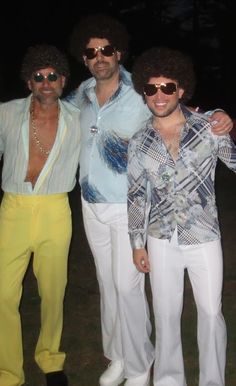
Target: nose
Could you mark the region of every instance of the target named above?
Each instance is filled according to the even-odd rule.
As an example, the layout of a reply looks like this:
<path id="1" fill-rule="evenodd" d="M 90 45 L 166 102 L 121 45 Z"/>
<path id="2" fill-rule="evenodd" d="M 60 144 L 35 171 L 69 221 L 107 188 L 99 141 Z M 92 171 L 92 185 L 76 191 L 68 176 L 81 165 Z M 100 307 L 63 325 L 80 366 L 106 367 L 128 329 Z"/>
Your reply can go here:
<path id="1" fill-rule="evenodd" d="M 103 55 L 101 50 L 99 49 L 96 54 L 96 58 L 98 61 L 102 59 L 103 59 L 104 56 Z"/>
<path id="2" fill-rule="evenodd" d="M 162 90 L 158 87 L 156 90 L 156 92 L 155 96 L 159 98 L 163 95 L 163 94 Z"/>
<path id="3" fill-rule="evenodd" d="M 46 84 L 50 83 L 48 79 L 46 78 L 44 78 L 42 82 L 42 84 L 45 84 L 46 82 Z"/>

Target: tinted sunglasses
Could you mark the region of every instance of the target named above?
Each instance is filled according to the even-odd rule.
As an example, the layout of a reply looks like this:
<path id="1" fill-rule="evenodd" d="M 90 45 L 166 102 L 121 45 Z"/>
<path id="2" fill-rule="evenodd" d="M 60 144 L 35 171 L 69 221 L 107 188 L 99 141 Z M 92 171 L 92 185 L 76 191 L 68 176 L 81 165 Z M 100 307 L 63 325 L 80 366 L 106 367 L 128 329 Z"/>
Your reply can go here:
<path id="1" fill-rule="evenodd" d="M 34 81 L 39 83 L 45 81 L 43 80 L 48 80 L 49 82 L 53 82 L 58 81 L 56 80 L 60 77 L 59 76 L 57 73 L 53 72 L 51 72 L 47 75 L 43 75 L 42 73 L 38 72 L 34 74 L 33 75 L 33 79 Z"/>
<path id="2" fill-rule="evenodd" d="M 143 88 L 143 91 L 146 96 L 152 96 L 156 94 L 159 88 L 164 94 L 169 95 L 171 95 L 175 93 L 177 90 L 177 85 L 173 82 L 166 82 L 168 83 L 154 84 L 145 84 Z"/>
<path id="3" fill-rule="evenodd" d="M 93 59 L 98 55 L 96 54 L 100 51 L 104 56 L 109 57 L 113 55 L 114 55 L 115 51 L 115 47 L 114 47 L 110 45 L 107 45 L 102 47 L 100 46 L 93 48 L 87 48 L 84 50 L 84 54 L 89 60 Z"/>

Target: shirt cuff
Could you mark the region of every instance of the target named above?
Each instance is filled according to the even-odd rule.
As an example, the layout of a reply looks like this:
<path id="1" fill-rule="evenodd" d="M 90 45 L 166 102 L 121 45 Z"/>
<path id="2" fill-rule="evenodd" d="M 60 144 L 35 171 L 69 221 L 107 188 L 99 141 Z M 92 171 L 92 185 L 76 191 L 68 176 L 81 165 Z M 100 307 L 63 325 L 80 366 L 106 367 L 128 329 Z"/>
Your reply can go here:
<path id="1" fill-rule="evenodd" d="M 218 112 L 223 112 L 224 114 L 225 111 L 223 109 L 217 108 L 213 110 L 211 110 L 204 112 L 204 114 L 210 117 L 215 113 Z"/>
<path id="2" fill-rule="evenodd" d="M 130 238 L 131 248 L 134 249 L 141 249 L 145 248 L 146 242 L 146 234 L 139 233 L 133 234 L 135 233 L 131 234 L 130 233 Z"/>

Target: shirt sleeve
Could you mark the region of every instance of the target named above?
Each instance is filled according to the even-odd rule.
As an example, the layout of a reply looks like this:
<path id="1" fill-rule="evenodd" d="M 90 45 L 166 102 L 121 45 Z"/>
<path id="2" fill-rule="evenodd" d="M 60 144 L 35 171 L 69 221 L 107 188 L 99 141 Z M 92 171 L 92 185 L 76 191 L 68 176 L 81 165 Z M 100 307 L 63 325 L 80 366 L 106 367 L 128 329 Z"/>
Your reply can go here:
<path id="1" fill-rule="evenodd" d="M 223 109 L 217 108 L 216 109 L 203 112 L 203 114 L 207 116 L 207 117 L 211 117 L 214 113 L 219 112 L 225 112 Z"/>
<path id="2" fill-rule="evenodd" d="M 222 136 L 217 136 L 218 146 L 218 156 L 225 165 L 231 170 L 235 172 L 236 172 L 236 146 L 232 139 L 231 138 L 229 134 Z"/>
<path id="3" fill-rule="evenodd" d="M 69 93 L 64 99 L 66 101 L 72 104 L 78 108 L 80 104 L 79 102 L 80 100 L 81 89 L 79 85 L 78 87 Z"/>
<path id="4" fill-rule="evenodd" d="M 2 125 L 2 121 L 3 121 L 1 118 L 0 129 L 0 161 L 4 152 L 4 143 L 3 138 Z M 0 115 L 2 119 L 2 112 L 0 109 Z"/>
<path id="5" fill-rule="evenodd" d="M 128 224 L 131 246 L 133 249 L 137 249 L 144 248 L 146 243 L 146 230 L 147 208 L 147 199 L 148 195 L 147 186 L 147 179 L 146 172 L 142 164 L 141 159 L 141 154 L 138 149 L 137 142 L 135 139 L 131 139 L 129 143 L 128 150 L 128 165 L 127 169 L 128 177 L 128 199 L 127 203 L 128 207 Z"/>

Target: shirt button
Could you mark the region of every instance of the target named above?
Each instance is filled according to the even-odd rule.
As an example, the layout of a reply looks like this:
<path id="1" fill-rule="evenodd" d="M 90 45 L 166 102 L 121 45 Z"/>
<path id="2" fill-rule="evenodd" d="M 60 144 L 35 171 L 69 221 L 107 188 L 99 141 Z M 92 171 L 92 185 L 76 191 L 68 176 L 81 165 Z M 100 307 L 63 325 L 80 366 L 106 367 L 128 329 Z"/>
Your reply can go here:
<path id="1" fill-rule="evenodd" d="M 163 174 L 162 175 L 162 180 L 165 181 L 169 181 L 170 179 L 170 178 L 169 174 L 165 173 Z"/>

